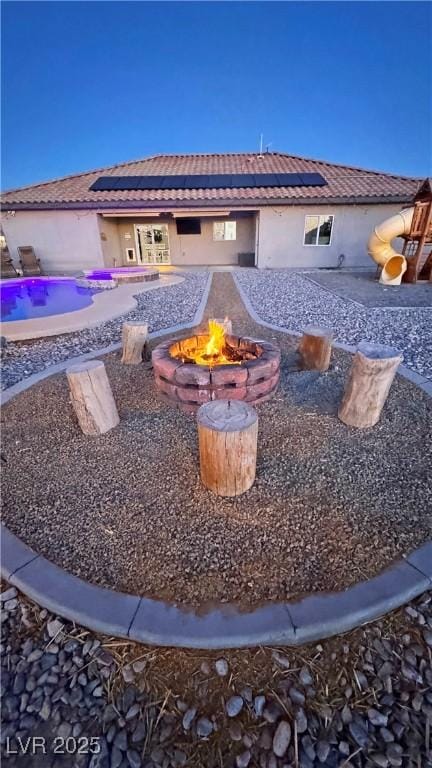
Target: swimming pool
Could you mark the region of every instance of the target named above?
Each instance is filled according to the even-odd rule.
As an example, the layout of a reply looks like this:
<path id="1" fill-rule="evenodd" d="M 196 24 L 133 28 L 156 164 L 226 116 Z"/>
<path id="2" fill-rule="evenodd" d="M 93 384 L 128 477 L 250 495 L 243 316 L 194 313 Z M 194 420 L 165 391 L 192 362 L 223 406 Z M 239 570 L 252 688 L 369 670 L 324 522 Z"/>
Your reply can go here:
<path id="1" fill-rule="evenodd" d="M 39 278 L 24 278 L 0 283 L 1 320 L 6 322 L 39 318 L 76 311 L 92 304 L 92 296 L 100 291 L 94 288 L 78 286 L 73 278 L 37 277 Z"/>

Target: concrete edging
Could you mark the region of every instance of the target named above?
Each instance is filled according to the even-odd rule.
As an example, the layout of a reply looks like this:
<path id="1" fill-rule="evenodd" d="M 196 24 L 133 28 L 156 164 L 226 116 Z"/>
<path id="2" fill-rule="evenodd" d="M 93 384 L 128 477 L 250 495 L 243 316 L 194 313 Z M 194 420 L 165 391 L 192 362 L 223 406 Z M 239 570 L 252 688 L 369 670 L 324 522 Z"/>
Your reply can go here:
<path id="1" fill-rule="evenodd" d="M 432 540 L 426 543 L 376 576 L 338 593 L 316 593 L 291 603 L 268 603 L 248 611 L 242 611 L 234 604 L 220 604 L 204 612 L 148 598 L 118 592 L 91 584 L 63 570 L 32 550 L 2 524 L 1 529 L 1 572 L 3 577 L 40 605 L 67 619 L 77 622 L 92 630 L 153 645 L 211 649 L 236 648 L 260 645 L 296 646 L 348 631 L 375 619 L 400 606 L 432 587 Z M 17 383 L 2 394 L 4 403 L 39 381 L 63 370 L 73 363 L 106 354 L 120 348 L 120 342 L 65 361 Z M 211 273 L 193 322 L 160 330 L 149 335 L 153 338 L 195 326 L 201 322 L 211 285 Z M 253 318 L 261 325 L 296 336 L 301 335 L 261 321 L 234 277 L 245 305 Z M 355 351 L 346 345 L 334 345 L 349 352 Z"/>
<path id="2" fill-rule="evenodd" d="M 157 600 L 121 593 L 91 584 L 65 571 L 36 553 L 2 525 L 1 534 L 1 548 L 2 576 L 36 602 L 56 614 L 95 631 L 153 645 L 208 649 L 236 648 L 263 645 L 297 646 L 347 631 L 373 620 L 398 607 L 432 587 L 432 541 L 427 543 L 374 578 L 335 594 L 314 594 L 292 603 L 269 603 L 247 612 L 240 611 L 234 604 L 222 604 L 203 613 Z"/>

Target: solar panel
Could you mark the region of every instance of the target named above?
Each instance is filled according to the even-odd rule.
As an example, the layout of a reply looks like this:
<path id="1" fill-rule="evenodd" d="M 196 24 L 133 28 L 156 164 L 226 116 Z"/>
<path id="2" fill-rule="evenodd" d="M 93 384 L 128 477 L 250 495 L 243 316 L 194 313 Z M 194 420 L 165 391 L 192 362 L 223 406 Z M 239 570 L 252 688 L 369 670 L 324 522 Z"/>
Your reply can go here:
<path id="1" fill-rule="evenodd" d="M 255 178 L 255 182 L 254 187 L 270 187 L 279 186 L 276 174 L 267 174 L 256 174 L 254 178 Z"/>
<path id="2" fill-rule="evenodd" d="M 281 173 L 276 175 L 280 186 L 290 187 L 293 186 L 298 186 L 302 184 L 301 178 L 299 174 L 293 173 L 289 173 L 285 174 Z"/>
<path id="3" fill-rule="evenodd" d="M 197 175 L 190 175 L 186 176 L 186 188 L 195 189 L 203 188 L 204 189 L 211 188 L 210 181 L 211 176 L 207 175 L 201 175 L 195 174 Z"/>
<path id="4" fill-rule="evenodd" d="M 129 177 L 116 177 L 114 189 L 119 190 L 135 190 L 139 188 L 138 186 L 140 177 L 133 176 Z"/>
<path id="5" fill-rule="evenodd" d="M 92 191 L 104 191 L 107 189 L 106 184 L 106 178 L 108 177 L 99 177 L 90 187 L 91 192 Z"/>
<path id="6" fill-rule="evenodd" d="M 161 188 L 161 184 L 165 178 L 162 176 L 141 176 L 137 178 L 137 186 L 134 188 L 141 190 L 156 190 Z"/>
<path id="7" fill-rule="evenodd" d="M 256 187 L 255 180 L 255 176 L 252 174 L 235 174 L 231 176 L 232 182 L 231 186 L 234 188 L 249 187 Z"/>
<path id="8" fill-rule="evenodd" d="M 211 181 L 211 186 L 208 188 L 230 188 L 233 186 L 232 181 L 234 177 L 230 174 L 216 174 L 214 175 L 209 175 L 209 181 Z"/>
<path id="9" fill-rule="evenodd" d="M 161 183 L 159 184 L 159 188 L 166 189 L 184 189 L 187 177 L 183 175 L 168 175 L 163 178 Z M 155 179 L 160 179 L 163 177 L 155 177 Z M 149 177 L 143 177 L 146 179 Z"/>
<path id="10" fill-rule="evenodd" d="M 326 180 L 321 174 L 317 173 L 300 173 L 300 177 L 302 181 L 302 185 L 311 186 L 323 186 L 327 184 Z"/>
<path id="11" fill-rule="evenodd" d="M 268 173 L 254 174 L 243 174 L 219 174 L 169 175 L 161 176 L 157 175 L 143 176 L 110 176 L 100 177 L 90 186 L 90 190 L 95 191 L 145 190 L 166 189 L 208 189 L 241 188 L 307 186 L 322 186 L 328 184 L 323 176 L 317 173 L 285 173 L 272 174 Z"/>

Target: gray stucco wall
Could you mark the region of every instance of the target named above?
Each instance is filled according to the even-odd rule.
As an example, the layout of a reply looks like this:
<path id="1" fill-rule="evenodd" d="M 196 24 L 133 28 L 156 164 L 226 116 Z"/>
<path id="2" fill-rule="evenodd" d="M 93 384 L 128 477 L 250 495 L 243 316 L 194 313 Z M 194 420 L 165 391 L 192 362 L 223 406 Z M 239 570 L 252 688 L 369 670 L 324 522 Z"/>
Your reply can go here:
<path id="1" fill-rule="evenodd" d="M 237 239 L 233 241 L 213 241 L 213 221 L 223 221 L 223 217 L 201 219 L 201 235 L 177 235 L 176 222 L 168 219 L 171 262 L 175 265 L 200 265 L 237 264 L 238 252 L 257 252 L 257 265 L 261 268 L 301 267 L 305 268 L 335 266 L 340 253 L 345 253 L 344 267 L 373 267 L 373 263 L 367 255 L 366 244 L 373 227 L 400 210 L 402 206 L 385 204 L 365 206 L 344 205 L 326 206 L 270 206 L 261 208 L 258 214 L 237 219 Z M 17 211 L 14 216 L 2 215 L 2 225 L 11 254 L 18 267 L 17 246 L 32 245 L 46 273 L 72 273 L 83 269 L 126 264 L 126 247 L 136 248 L 134 224 L 153 222 L 151 217 L 105 218 L 92 211 Z M 303 246 L 305 216 L 314 214 L 334 215 L 334 225 L 331 246 Z M 395 249 L 402 249 L 402 241 L 395 241 Z M 164 220 L 155 216 L 154 223 Z M 125 238 L 126 233 L 131 235 L 130 239 Z"/>
<path id="2" fill-rule="evenodd" d="M 41 263 L 43 271 L 47 274 L 56 274 L 71 273 L 84 269 L 104 266 L 100 234 L 96 212 L 84 211 L 17 211 L 14 216 L 2 215 L 2 224 L 8 247 L 15 266 L 19 267 L 18 246 L 32 245 Z"/>
<path id="3" fill-rule="evenodd" d="M 401 210 L 400 204 L 385 205 L 357 205 L 270 207 L 260 209 L 258 229 L 258 266 L 262 268 L 305 267 L 321 267 L 336 266 L 339 254 L 344 253 L 345 257 L 344 266 L 351 267 L 373 267 L 373 263 L 367 253 L 367 242 L 374 226 Z M 333 215 L 334 219 L 331 244 L 327 246 L 303 245 L 305 216 L 314 214 Z M 401 249 L 403 243 L 399 239 L 394 242 L 397 250 Z"/>
<path id="4" fill-rule="evenodd" d="M 116 220 L 105 218 L 98 216 L 98 220 L 103 258 L 103 262 L 105 266 L 110 267 L 120 266 L 124 263 L 126 263 L 126 257 L 123 253 L 124 259 L 120 251 L 120 240 L 119 231 Z"/>

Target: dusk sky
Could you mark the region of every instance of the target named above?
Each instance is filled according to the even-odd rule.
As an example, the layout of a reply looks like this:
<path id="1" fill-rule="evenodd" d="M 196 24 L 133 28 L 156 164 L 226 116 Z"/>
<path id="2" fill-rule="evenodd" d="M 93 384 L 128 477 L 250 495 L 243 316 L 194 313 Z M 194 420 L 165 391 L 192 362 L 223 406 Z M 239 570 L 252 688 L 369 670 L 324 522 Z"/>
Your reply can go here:
<path id="1" fill-rule="evenodd" d="M 158 153 L 221 152 L 257 151 L 261 132 L 271 150 L 421 177 L 432 174 L 431 3 L 422 2 L 308 2 L 300 3 L 278 2 L 159 2 L 8 2 L 2 2 L 2 189 L 10 188 Z"/>

